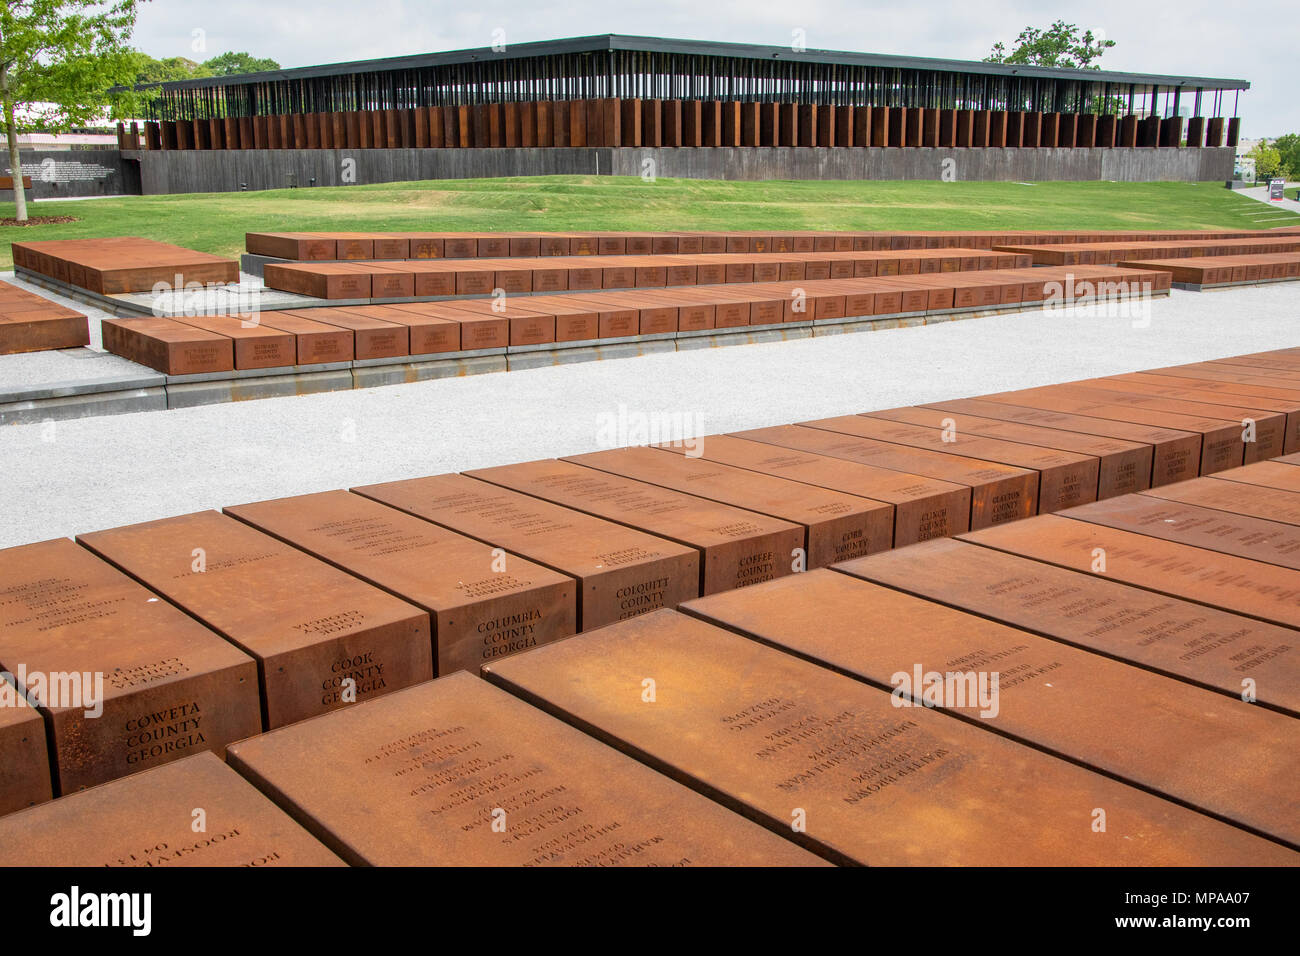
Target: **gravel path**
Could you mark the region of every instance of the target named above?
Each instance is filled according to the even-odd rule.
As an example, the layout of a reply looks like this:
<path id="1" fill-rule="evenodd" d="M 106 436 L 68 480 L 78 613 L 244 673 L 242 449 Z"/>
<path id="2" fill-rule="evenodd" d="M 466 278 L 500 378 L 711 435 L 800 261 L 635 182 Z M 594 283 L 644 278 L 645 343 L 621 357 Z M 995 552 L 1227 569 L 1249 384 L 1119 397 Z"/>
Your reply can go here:
<path id="1" fill-rule="evenodd" d="M 299 397 L 0 428 L 0 547 L 254 500 L 593 450 L 640 440 L 637 430 L 661 426 L 660 439 L 762 426 L 1201 360 L 1237 353 L 1300 345 L 1300 284 L 1281 284 L 1204 293 L 1176 292 L 1152 303 L 1148 327 L 1135 328 L 1132 316 L 1106 317 L 1079 311 L 1021 313 L 914 328 L 677 353 Z"/>

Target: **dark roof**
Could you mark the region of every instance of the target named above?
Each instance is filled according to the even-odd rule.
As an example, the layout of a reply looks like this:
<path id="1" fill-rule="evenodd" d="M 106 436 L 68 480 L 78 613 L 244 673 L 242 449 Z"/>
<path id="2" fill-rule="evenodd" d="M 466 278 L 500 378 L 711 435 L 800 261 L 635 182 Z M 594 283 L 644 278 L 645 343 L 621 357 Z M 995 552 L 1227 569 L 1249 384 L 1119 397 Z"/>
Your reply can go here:
<path id="1" fill-rule="evenodd" d="M 1129 85 L 1216 89 L 1248 89 L 1250 85 L 1246 80 L 1074 69 L 809 49 L 797 52 L 788 47 L 605 34 L 587 37 L 509 44 L 499 53 L 488 47 L 321 65 L 222 77 L 212 77 L 154 84 L 168 90 L 203 88 L 461 64 L 484 61 L 616 50 L 820 63 L 1003 76 L 1034 77 Z"/>

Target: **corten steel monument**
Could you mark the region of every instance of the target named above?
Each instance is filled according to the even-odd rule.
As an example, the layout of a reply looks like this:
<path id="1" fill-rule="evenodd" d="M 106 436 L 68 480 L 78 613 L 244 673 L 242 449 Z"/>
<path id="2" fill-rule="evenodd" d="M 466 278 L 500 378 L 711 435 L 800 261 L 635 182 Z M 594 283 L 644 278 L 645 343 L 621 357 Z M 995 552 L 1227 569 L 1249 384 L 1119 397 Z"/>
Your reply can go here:
<path id="1" fill-rule="evenodd" d="M 225 189 L 477 176 L 577 173 L 640 175 L 649 157 L 658 175 L 694 178 L 938 178 L 942 159 L 961 159 L 961 179 L 1038 179 L 1212 180 L 1229 178 L 1238 135 L 1237 94 L 1250 86 L 1246 80 L 1071 69 L 658 38 L 604 35 L 164 83 L 144 128 L 120 129 L 120 147 L 140 160 L 144 192 Z M 342 179 L 337 151 L 372 151 Z M 251 165 L 224 154 L 250 150 L 289 151 Z"/>

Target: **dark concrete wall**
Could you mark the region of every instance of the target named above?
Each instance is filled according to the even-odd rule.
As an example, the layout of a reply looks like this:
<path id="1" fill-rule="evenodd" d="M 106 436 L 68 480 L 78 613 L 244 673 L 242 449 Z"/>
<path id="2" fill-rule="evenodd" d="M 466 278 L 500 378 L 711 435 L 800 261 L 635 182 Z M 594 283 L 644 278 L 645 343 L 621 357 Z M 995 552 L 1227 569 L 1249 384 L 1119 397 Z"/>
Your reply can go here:
<path id="1" fill-rule="evenodd" d="M 31 177 L 32 185 L 27 198 L 39 199 L 54 197 L 139 194 L 141 190 L 139 164 L 115 149 L 91 150 L 22 150 L 20 156 L 23 175 Z M 12 174 L 6 155 L 0 165 L 4 175 Z M 12 192 L 3 189 L 0 198 L 12 201 Z"/>
<path id="2" fill-rule="evenodd" d="M 610 150 L 581 148 L 487 149 L 445 149 L 141 151 L 125 154 L 140 158 L 144 194 L 237 191 L 246 183 L 248 190 L 310 186 L 313 177 L 317 186 L 489 177 L 609 173 Z"/>
<path id="3" fill-rule="evenodd" d="M 748 180 L 782 179 L 893 180 L 942 180 L 1013 181 L 1223 181 L 1231 176 L 1234 154 L 1232 148 L 1027 148 L 1019 149 L 921 148 L 585 148 L 141 151 L 122 154 L 139 160 L 144 194 L 232 191 L 298 187 L 355 184 L 445 179 L 568 174 L 641 176 L 652 160 L 654 176 L 677 178 Z"/>
<path id="4" fill-rule="evenodd" d="M 612 171 L 618 175 L 642 175 L 647 157 L 655 162 L 655 175 L 673 178 L 752 180 L 771 179 L 944 180 L 971 181 L 1216 181 L 1231 175 L 1235 151 L 1230 148 L 901 148 L 788 148 L 613 149 Z"/>

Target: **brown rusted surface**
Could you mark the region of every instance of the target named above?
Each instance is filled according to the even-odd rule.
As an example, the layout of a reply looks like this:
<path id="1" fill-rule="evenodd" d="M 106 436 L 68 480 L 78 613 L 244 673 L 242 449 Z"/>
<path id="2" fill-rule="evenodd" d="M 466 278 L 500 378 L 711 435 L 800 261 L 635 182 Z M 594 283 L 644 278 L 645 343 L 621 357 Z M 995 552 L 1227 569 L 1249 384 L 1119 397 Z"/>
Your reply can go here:
<path id="1" fill-rule="evenodd" d="M 313 320 L 302 313 L 276 311 L 261 314 L 261 323 L 264 327 L 278 329 L 292 334 L 295 340 L 296 360 L 293 364 L 310 364 L 352 361 L 354 357 L 354 335 L 353 331 Z"/>
<path id="2" fill-rule="evenodd" d="M 788 449 L 726 435 L 710 435 L 693 439 L 688 443 L 671 443 L 654 447 L 662 451 L 684 455 L 691 452 L 707 460 L 894 504 L 895 520 L 893 535 L 894 547 L 900 547 L 930 538 L 952 535 L 969 529 L 971 489 L 967 486 L 873 466 L 845 459 Z"/>
<path id="3" fill-rule="evenodd" d="M 825 570 L 687 603 L 686 612 L 845 673 L 894 694 L 898 700 L 942 708 L 975 724 L 1294 845 L 1300 845 L 1300 817 L 1295 812 L 1294 780 L 1300 773 L 1300 737 L 1291 718 L 1117 661 L 850 576 Z M 1241 756 L 1239 762 L 1222 759 L 1229 750 Z M 870 566 L 871 558 L 854 563 Z"/>
<path id="4" fill-rule="evenodd" d="M 1062 512 L 1065 516 L 1237 556 L 1300 570 L 1300 528 L 1283 522 L 1227 512 L 1148 495 L 1131 495 Z"/>
<path id="5" fill-rule="evenodd" d="M 868 417 L 901 422 L 944 430 L 950 428 L 955 438 L 962 434 L 1066 451 L 1096 457 L 1099 463 L 1097 498 L 1107 498 L 1149 488 L 1154 448 L 1147 444 L 1035 425 L 917 406 L 896 408 L 866 413 Z"/>
<path id="6" fill-rule="evenodd" d="M 590 322 L 594 319 L 594 334 L 590 338 L 610 338 L 637 334 L 639 325 L 638 309 L 613 304 L 602 294 L 577 294 L 573 295 L 550 295 L 530 300 L 530 308 L 535 308 L 559 315 L 558 310 L 565 309 L 584 318 L 584 331 L 591 332 L 593 328 Z"/>
<path id="7" fill-rule="evenodd" d="M 636 310 L 638 317 L 637 334 L 646 335 L 672 333 L 679 331 L 679 315 L 680 303 L 664 300 L 653 292 L 633 291 L 635 292 L 615 293 L 605 292 L 593 294 L 591 297 L 617 309 L 627 309 Z"/>
<path id="8" fill-rule="evenodd" d="M 1300 374 L 1300 366 L 1294 354 L 1289 354 L 1290 350 L 1283 349 L 1265 353 L 1256 353 L 1215 359 L 1213 364 L 1231 366 L 1244 373 L 1257 374 L 1279 374 L 1289 376 Z"/>
<path id="9" fill-rule="evenodd" d="M 892 547 L 893 507 L 888 504 L 792 480 L 754 472 L 689 455 L 667 455 L 649 447 L 632 447 L 567 457 L 566 461 L 713 500 L 802 525 L 805 531 L 806 568 L 814 568 Z"/>
<path id="10" fill-rule="evenodd" d="M 82 313 L 64 307 L 37 294 L 5 282 L 0 282 L 0 355 L 35 351 L 81 347 L 89 344 L 89 329 L 87 317 Z"/>
<path id="11" fill-rule="evenodd" d="M 900 251 L 846 251 L 763 253 L 742 250 L 717 253 L 653 255 L 618 253 L 612 254 L 504 258 L 488 257 L 359 262 L 346 265 L 339 262 L 285 262 L 267 264 L 266 287 L 326 298 L 416 296 L 487 295 L 498 287 L 508 294 L 573 290 L 634 289 L 717 283 L 752 283 L 782 279 L 815 280 L 892 275 L 915 275 L 1029 268 L 1030 256 L 966 249 L 920 249 Z M 935 308 L 953 308 L 955 295 L 951 291 L 927 300 Z M 996 298 L 990 302 L 956 301 L 956 305 L 996 304 Z M 933 284 L 935 289 L 951 289 L 952 282 Z M 973 277 L 965 277 L 977 286 L 987 284 Z"/>
<path id="12" fill-rule="evenodd" d="M 1300 524 L 1300 493 L 1289 490 L 1239 482 L 1221 481 L 1207 477 L 1147 491 L 1144 495 L 1240 515 L 1246 515 L 1294 526 Z"/>
<path id="13" fill-rule="evenodd" d="M 338 240 L 347 237 L 371 239 L 373 258 L 406 258 L 402 254 L 380 255 L 381 251 L 401 252 L 403 242 L 410 258 L 525 256 L 691 254 L 732 252 L 771 253 L 965 248 L 987 251 L 1007 244 L 1027 247 L 1016 254 L 1031 262 L 1035 246 L 1151 242 L 1187 244 L 1212 240 L 1264 239 L 1274 243 L 1287 237 L 1272 230 L 1174 230 L 1022 231 L 995 230 L 911 231 L 783 232 L 775 235 L 768 231 L 597 232 L 511 232 L 489 233 L 429 231 L 375 233 L 302 232 L 288 233 L 246 233 L 246 248 L 250 253 L 277 258 L 301 260 L 327 260 L 339 257 Z"/>
<path id="14" fill-rule="evenodd" d="M 1196 547 L 1051 515 L 969 533 L 960 537 L 980 545 L 1095 574 L 1162 593 L 1290 627 L 1300 626 L 1300 572 L 1226 554 L 1207 552 Z"/>
<path id="15" fill-rule="evenodd" d="M 1204 256 L 1249 256 L 1300 250 L 1300 237 L 1265 235 L 1244 238 L 1191 238 L 1172 241 L 1166 240 L 1075 243 L 1066 242 L 1049 245 L 1025 246 L 1002 244 L 994 246 L 996 250 L 1032 255 L 1034 265 L 1116 264 L 1150 263 L 1154 260 L 1189 258 Z"/>
<path id="16" fill-rule="evenodd" d="M 774 827 L 806 826 L 803 838 L 822 853 L 870 864 L 993 865 L 1056 865 L 1292 862 L 1293 852 L 1185 808 L 924 707 L 898 709 L 888 693 L 780 651 L 666 609 L 486 667 L 485 677 L 697 787 L 706 787 L 726 804 L 760 816 Z M 1106 833 L 1092 832 L 1091 813 L 1106 807 Z M 653 681 L 654 703 L 642 700 L 646 681 Z"/>
<path id="17" fill-rule="evenodd" d="M 463 475 L 450 474 L 353 488 L 354 492 L 498 547 L 504 548 L 576 579 L 579 591 L 578 628 L 587 630 L 663 607 L 672 607 L 699 594 L 699 553 L 693 548 Z"/>
<path id="18" fill-rule="evenodd" d="M 587 341 L 595 339 L 599 336 L 599 312 L 589 309 L 553 301 L 556 297 L 552 296 L 547 302 L 534 298 L 529 305 L 530 310 L 553 317 L 555 322 L 555 338 L 556 342 Z"/>
<path id="19" fill-rule="evenodd" d="M 1038 474 L 1030 470 L 876 440 L 795 424 L 733 433 L 735 437 L 841 458 L 966 485 L 971 488 L 970 528 L 980 528 L 1033 515 L 1036 511 Z"/>
<path id="20" fill-rule="evenodd" d="M 443 296 L 476 294 L 489 296 L 498 285 L 494 271 L 489 264 L 500 260 L 475 260 L 471 263 L 447 260 L 437 262 L 383 263 L 385 270 L 412 273 L 412 296 Z M 500 280 L 505 286 L 504 291 L 515 293 L 532 291 L 530 270 L 514 270 L 514 278 L 502 273 Z"/>
<path id="21" fill-rule="evenodd" d="M 701 552 L 701 594 L 749 585 L 793 572 L 796 549 L 803 547 L 803 527 L 712 501 L 557 460 L 544 460 L 470 471 L 465 474 L 657 535 L 697 549 Z"/>
<path id="22" fill-rule="evenodd" d="M 1095 500 L 1098 487 L 1099 461 L 1097 457 L 974 435 L 956 427 L 948 428 L 938 421 L 932 426 L 922 426 L 859 415 L 850 415 L 801 423 L 807 426 L 881 441 L 1023 468 L 1037 472 L 1039 476 L 1037 492 L 1038 512 L 1044 513 Z"/>
<path id="23" fill-rule="evenodd" d="M 990 420 L 1033 425 L 1066 432 L 1097 436 L 1150 445 L 1153 449 L 1149 484 L 1154 486 L 1197 476 L 1202 441 L 1201 434 L 1133 423 L 973 399 L 961 399 L 933 403 L 917 407 L 974 415 Z"/>
<path id="24" fill-rule="evenodd" d="M 209 753 L 155 768 L 0 819 L 0 866 L 134 867 L 221 866 L 341 866 L 342 861 L 217 757 Z M 196 811 L 202 811 L 207 832 L 195 832 Z"/>
<path id="25" fill-rule="evenodd" d="M 246 249 L 250 254 L 294 260 L 329 260 L 334 258 L 336 253 L 336 241 L 327 234 L 301 233 L 246 233 Z"/>
<path id="26" fill-rule="evenodd" d="M 356 260 L 373 258 L 375 254 L 373 234 L 350 232 L 334 233 L 336 241 L 336 257 L 341 260 Z"/>
<path id="27" fill-rule="evenodd" d="M 447 304 L 457 311 L 476 317 L 503 318 L 509 324 L 509 345 L 513 346 L 542 344 L 555 342 L 557 333 L 555 316 L 545 312 L 544 302 L 539 301 L 542 297 L 528 298 L 528 308 L 520 307 L 512 301 L 466 300 Z"/>
<path id="28" fill-rule="evenodd" d="M 238 264 L 233 260 L 145 238 L 119 236 L 104 238 L 34 241 L 13 244 L 15 264 L 68 284 L 102 294 L 115 294 L 152 291 L 159 285 L 178 291 L 194 284 L 223 284 L 237 282 L 239 278 Z"/>
<path id="29" fill-rule="evenodd" d="M 1125 401 L 1133 401 L 1136 395 L 1192 403 L 1208 415 L 1218 414 L 1237 419 L 1257 420 L 1259 434 L 1255 441 L 1259 447 L 1252 459 L 1271 458 L 1285 451 L 1295 451 L 1300 445 L 1300 396 L 1279 397 L 1260 395 L 1251 396 L 1226 394 L 1221 391 L 1199 389 L 1195 383 L 1162 381 L 1154 384 L 1129 378 L 1122 380 L 1106 378 L 1085 380 L 1077 384 L 1092 390 L 1122 393 Z M 1281 435 L 1277 434 L 1276 414 L 1282 416 Z M 1258 420 L 1266 415 L 1268 423 Z"/>
<path id="30" fill-rule="evenodd" d="M 1300 450 L 1300 381 L 1288 383 L 1266 378 L 1232 380 L 1228 377 L 1217 381 L 1204 373 L 1190 372 L 1185 376 L 1171 376 L 1147 373 L 1134 373 L 1109 377 L 1108 381 L 1120 383 L 1136 383 L 1151 387 L 1159 387 L 1168 395 L 1184 394 L 1199 401 L 1213 402 L 1225 401 L 1235 404 L 1260 404 L 1272 410 L 1283 411 L 1287 414 L 1285 449 L 1288 453 Z"/>
<path id="31" fill-rule="evenodd" d="M 1294 400 L 1300 391 L 1300 369 L 1288 362 L 1270 362 L 1262 366 L 1239 364 L 1264 360 L 1245 357 L 1214 362 L 1203 362 L 1110 376 L 1107 380 L 1121 382 L 1142 382 L 1148 384 L 1191 388 L 1220 395 L 1257 396 Z M 1266 354 L 1283 355 L 1284 350 Z"/>
<path id="32" fill-rule="evenodd" d="M 874 316 L 952 307 L 973 308 L 1041 299 L 1052 278 L 1050 269 L 1014 269 L 910 275 L 887 279 L 855 276 L 808 281 L 787 278 L 782 257 L 767 257 L 768 272 L 782 270 L 782 281 L 726 282 L 727 266 L 694 266 L 695 281 L 724 284 L 614 290 L 633 273 L 653 273 L 655 283 L 672 272 L 675 281 L 690 282 L 681 264 L 658 268 L 643 265 L 653 257 L 609 256 L 621 266 L 570 269 L 567 283 L 551 283 L 566 293 L 512 294 L 509 301 L 457 298 L 443 301 L 411 303 L 392 299 L 385 307 L 461 323 L 461 348 L 466 350 L 636 335 L 669 335 L 684 331 L 822 320 L 850 316 Z M 488 268 L 457 274 L 455 294 L 487 294 L 502 275 Z M 370 305 L 308 309 L 302 315 L 326 323 L 336 316 L 380 315 Z M 325 264 L 355 277 L 363 267 L 392 274 L 393 264 Z M 415 262 L 419 281 L 455 267 L 444 263 Z M 416 291 L 451 295 L 451 285 L 417 285 Z M 932 259 L 936 271 L 962 259 Z M 554 269 L 531 272 L 533 283 Z M 384 319 L 401 323 L 393 313 L 383 313 Z M 668 257 L 664 261 L 676 263 L 683 257 Z M 761 264 L 750 267 L 757 277 Z M 358 355 L 363 344 L 358 333 Z M 473 288 L 464 284 L 473 277 Z"/>
<path id="33" fill-rule="evenodd" d="M 697 292 L 690 290 L 666 289 L 656 294 L 659 301 L 678 306 L 678 330 L 683 331 L 696 331 L 717 328 L 717 303 L 710 301 L 701 301 Z"/>
<path id="34" fill-rule="evenodd" d="M 410 355 L 410 328 L 406 325 L 392 322 L 361 313 L 353 309 L 330 308 L 294 311 L 289 314 L 353 332 L 354 342 L 354 358 L 359 360 Z"/>
<path id="35" fill-rule="evenodd" d="M 462 672 L 324 718 L 267 734 L 232 747 L 231 763 L 339 855 L 355 865 L 552 866 L 818 865 L 820 859 L 630 758 L 473 676 Z"/>
<path id="36" fill-rule="evenodd" d="M 1257 360 L 1225 358 L 1218 360 L 1148 370 L 1145 374 L 1163 377 L 1193 377 L 1219 382 L 1239 382 L 1269 385 L 1292 389 L 1300 387 L 1300 371 L 1288 366 L 1278 367 L 1243 364 Z"/>
<path id="37" fill-rule="evenodd" d="M 429 315 L 424 315 L 391 306 L 371 305 L 350 307 L 347 311 L 353 316 L 376 320 L 407 329 L 409 354 L 416 356 L 461 350 L 461 325 L 450 319 Z"/>
<path id="38" fill-rule="evenodd" d="M 267 288 L 280 290 L 324 299 L 368 299 L 373 296 L 372 278 L 376 270 L 369 265 L 360 263 L 325 262 L 308 265 L 291 263 L 267 263 L 264 268 L 264 282 Z"/>
<path id="39" fill-rule="evenodd" d="M 1164 674 L 1241 700 L 1243 678 L 1255 678 L 1260 705 L 1300 717 L 1300 658 L 1290 629 L 1077 571 L 958 540 L 932 542 L 838 565 L 836 569 Z"/>
<path id="40" fill-rule="evenodd" d="M 270 729 L 346 705 L 346 680 L 354 681 L 357 701 L 426 679 L 432 676 L 430 626 L 427 613 L 230 517 L 209 511 L 82 535 L 77 540 L 212 628 L 256 659 L 262 679 L 264 724 Z"/>
<path id="41" fill-rule="evenodd" d="M 477 315 L 455 307 L 452 303 L 433 302 L 429 303 L 406 303 L 394 304 L 391 308 L 395 311 L 457 324 L 459 328 L 460 348 L 466 351 L 491 348 L 505 348 L 509 343 L 510 320 L 500 315 Z"/>
<path id="42" fill-rule="evenodd" d="M 48 801 L 54 793 L 46 744 L 45 726 L 41 715 L 26 703 L 13 684 L 7 682 L 0 690 L 7 702 L 0 709 L 0 816 Z"/>
<path id="43" fill-rule="evenodd" d="M 262 731 L 256 663 L 247 655 L 70 539 L 57 539 L 0 551 L 0 666 L 14 675 L 25 670 L 49 728 L 56 791 L 65 794 L 208 749 L 222 754 L 227 743 Z M 77 675 L 74 685 L 63 684 L 55 698 L 55 674 Z M 81 687 L 81 700 L 61 699 L 68 687 Z M 102 685 L 102 701 L 91 702 L 85 695 L 98 696 Z"/>
<path id="44" fill-rule="evenodd" d="M 1274 461 L 1253 463 L 1250 465 L 1217 473 L 1212 476 L 1215 480 L 1229 481 L 1280 489 L 1293 492 L 1300 492 L 1300 469 L 1295 468 L 1300 462 L 1300 455 L 1291 455 Z"/>
<path id="45" fill-rule="evenodd" d="M 0 355 L 83 347 L 89 345 L 88 321 L 85 315 L 69 309 L 54 308 L 44 315 L 33 312 L 11 313 L 0 311 Z"/>
<path id="46" fill-rule="evenodd" d="M 490 660 L 569 635 L 576 631 L 575 582 L 567 576 L 371 500 L 342 490 L 226 507 L 225 512 L 428 611 L 432 617 L 435 670 L 440 675 L 463 669 L 473 669 Z"/>
<path id="47" fill-rule="evenodd" d="M 1125 386 L 1118 383 L 1072 384 L 1050 386 L 1043 390 L 1050 394 L 1106 402 L 1116 405 L 1211 419 L 1221 419 L 1236 425 L 1245 463 L 1274 457 L 1283 453 L 1286 434 L 1286 415 L 1255 407 L 1174 399 L 1145 393 L 1142 386 Z M 1247 421 L 1254 422 L 1256 436 L 1248 441 L 1243 436 Z M 1031 396 L 1039 390 L 1025 390 Z"/>
<path id="48" fill-rule="evenodd" d="M 1240 423 L 1198 415 L 1173 413 L 1165 409 L 1154 409 L 1104 400 L 1108 397 L 1082 396 L 1054 390 L 1040 389 L 980 396 L 982 400 L 1015 407 L 1027 407 L 1044 410 L 1197 433 L 1201 436 L 1199 461 L 1185 478 L 1221 470 L 1242 464 L 1245 447 L 1242 441 L 1242 427 Z M 1161 483 L 1153 480 L 1153 486 Z"/>
<path id="49" fill-rule="evenodd" d="M 371 299 L 408 298 L 417 294 L 415 290 L 415 276 L 412 271 L 396 266 L 384 263 L 369 263 L 368 267 L 370 271 Z"/>
<path id="50" fill-rule="evenodd" d="M 1173 281 L 1203 287 L 1239 283 L 1300 278 L 1300 251 L 1247 255 L 1205 256 L 1165 259 L 1138 257 L 1120 262 L 1120 265 L 1170 272 Z"/>
<path id="51" fill-rule="evenodd" d="M 105 319 L 101 321 L 102 340 L 106 350 L 166 374 L 177 375 L 230 371 L 235 367 L 233 341 L 227 336 L 196 328 L 167 318 L 143 317 L 122 319 Z"/>
<path id="52" fill-rule="evenodd" d="M 205 316 L 187 316 L 176 319 L 182 324 L 226 336 L 232 340 L 234 366 L 236 370 L 293 366 L 297 359 L 297 344 L 292 334 L 269 326 L 261 325 L 260 316 L 251 314 L 245 317 L 223 315 Z"/>
<path id="53" fill-rule="evenodd" d="M 1237 371 L 1253 375 L 1267 375 L 1276 374 L 1292 377 L 1300 373 L 1300 364 L 1297 360 L 1300 356 L 1294 348 L 1284 348 L 1262 352 L 1249 353 L 1212 360 L 1202 363 L 1192 363 L 1189 367 L 1209 367 L 1220 368 L 1225 365 L 1234 367 Z"/>

